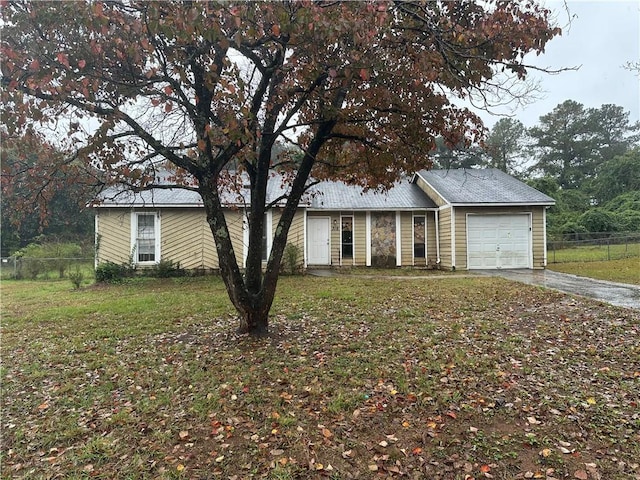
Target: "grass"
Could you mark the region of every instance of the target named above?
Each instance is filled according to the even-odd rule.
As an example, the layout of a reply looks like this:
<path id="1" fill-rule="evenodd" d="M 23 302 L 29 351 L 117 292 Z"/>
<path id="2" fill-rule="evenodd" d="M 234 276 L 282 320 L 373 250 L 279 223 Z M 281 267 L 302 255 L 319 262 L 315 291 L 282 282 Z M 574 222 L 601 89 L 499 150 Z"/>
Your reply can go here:
<path id="1" fill-rule="evenodd" d="M 575 262 L 607 261 L 621 259 L 640 259 L 640 243 L 629 243 L 625 244 L 599 245 L 587 245 L 573 248 L 555 249 L 548 250 L 548 258 L 550 264 L 556 263 Z"/>
<path id="2" fill-rule="evenodd" d="M 551 270 L 604 280 L 640 285 L 640 242 L 616 245 L 585 246 L 548 251 L 549 264 L 547 268 Z"/>
<path id="3" fill-rule="evenodd" d="M 604 261 L 585 261 L 549 264 L 547 268 L 551 270 L 592 278 L 617 282 L 640 285 L 640 258 L 627 258 L 618 260 Z"/>
<path id="4" fill-rule="evenodd" d="M 18 278 L 37 279 L 39 280 L 60 279 L 60 273 L 58 269 L 51 267 L 55 262 L 61 260 L 53 259 L 25 258 L 20 259 L 9 258 L 0 265 L 0 278 L 3 280 L 9 280 Z M 81 260 L 70 260 L 65 264 L 64 273 L 64 278 L 67 278 L 71 283 L 70 276 L 78 272 L 83 276 L 81 284 L 85 285 L 93 283 L 95 271 L 93 261 Z"/>
<path id="5" fill-rule="evenodd" d="M 150 479 L 207 478 L 393 478 L 397 476 L 438 479 L 552 477 L 626 479 L 640 477 L 640 345 L 640 313 L 497 278 L 382 279 L 345 277 L 327 278 L 283 276 L 272 311 L 271 336 L 259 341 L 234 334 L 234 314 L 220 280 L 215 277 L 156 280 L 141 277 L 123 284 L 73 289 L 68 281 L 4 281 L 2 287 L 2 478 L 42 479 L 47 478 Z"/>

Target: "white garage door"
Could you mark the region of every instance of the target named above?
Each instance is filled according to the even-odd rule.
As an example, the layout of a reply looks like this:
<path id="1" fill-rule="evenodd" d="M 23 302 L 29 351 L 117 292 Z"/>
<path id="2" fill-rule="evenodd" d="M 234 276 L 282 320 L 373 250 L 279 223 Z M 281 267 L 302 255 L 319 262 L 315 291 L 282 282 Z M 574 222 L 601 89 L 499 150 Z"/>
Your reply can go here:
<path id="1" fill-rule="evenodd" d="M 513 215 L 467 215 L 467 264 L 470 269 L 531 268 L 531 249 L 530 214 L 515 214 Z"/>

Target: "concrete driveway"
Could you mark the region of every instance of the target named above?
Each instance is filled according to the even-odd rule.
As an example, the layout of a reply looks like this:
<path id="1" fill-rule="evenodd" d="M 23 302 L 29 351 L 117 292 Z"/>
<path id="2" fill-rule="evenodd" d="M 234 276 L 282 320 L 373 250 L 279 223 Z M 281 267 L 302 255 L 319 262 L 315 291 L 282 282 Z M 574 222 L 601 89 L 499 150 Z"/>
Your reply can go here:
<path id="1" fill-rule="evenodd" d="M 548 270 L 488 270 L 473 272 L 485 275 L 497 276 L 533 285 L 538 285 L 558 290 L 567 293 L 585 296 L 615 305 L 640 310 L 640 287 L 632 285 L 592 279 Z"/>

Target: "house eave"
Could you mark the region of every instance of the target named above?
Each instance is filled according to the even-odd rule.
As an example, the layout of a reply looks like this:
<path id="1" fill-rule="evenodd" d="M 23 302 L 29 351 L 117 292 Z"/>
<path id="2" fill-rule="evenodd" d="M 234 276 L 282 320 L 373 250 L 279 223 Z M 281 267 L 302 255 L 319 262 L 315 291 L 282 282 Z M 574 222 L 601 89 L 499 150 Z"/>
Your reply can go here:
<path id="1" fill-rule="evenodd" d="M 122 208 L 126 209 L 137 208 L 203 208 L 204 205 L 202 203 L 196 204 L 170 204 L 148 203 L 139 203 L 119 204 L 115 204 L 101 203 L 92 207 L 97 208 Z"/>
<path id="2" fill-rule="evenodd" d="M 425 177 L 420 174 L 420 172 L 416 172 L 413 178 L 412 179 L 412 183 L 416 183 L 418 177 L 427 185 L 431 188 L 436 195 L 446 204 L 448 205 L 452 205 L 447 198 L 438 191 Z"/>
<path id="3" fill-rule="evenodd" d="M 556 202 L 495 202 L 497 203 L 481 202 L 476 203 L 474 202 L 463 202 L 461 203 L 450 203 L 446 206 L 457 207 L 520 207 L 543 206 L 547 207 L 550 206 L 554 206 Z"/>
<path id="4" fill-rule="evenodd" d="M 204 207 L 203 203 L 190 204 L 188 203 L 179 203 L 177 204 L 173 203 L 169 204 L 157 203 L 140 203 L 114 204 L 103 203 L 92 205 L 93 208 L 123 208 L 127 209 L 136 208 L 202 208 Z M 235 209 L 249 208 L 249 204 L 224 204 L 222 208 Z M 286 203 L 277 203 L 273 207 L 281 208 L 285 207 Z M 306 206 L 301 204 L 298 208 L 305 208 Z"/>
<path id="5" fill-rule="evenodd" d="M 361 207 L 355 208 L 346 206 L 343 208 L 307 208 L 307 212 L 338 212 L 342 211 L 355 212 L 382 211 L 395 212 L 399 211 L 403 212 L 428 211 L 437 211 L 439 207 L 387 207 L 383 208 L 371 207 Z"/>

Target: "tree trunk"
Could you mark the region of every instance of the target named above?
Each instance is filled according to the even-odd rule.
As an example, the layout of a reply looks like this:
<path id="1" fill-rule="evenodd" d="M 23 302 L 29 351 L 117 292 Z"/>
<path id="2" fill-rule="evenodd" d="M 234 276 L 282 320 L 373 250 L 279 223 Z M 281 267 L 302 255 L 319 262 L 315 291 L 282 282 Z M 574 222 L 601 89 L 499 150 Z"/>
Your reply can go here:
<path id="1" fill-rule="evenodd" d="M 260 308 L 259 309 L 242 312 L 240 318 L 240 324 L 238 329 L 238 333 L 243 334 L 248 334 L 254 337 L 264 337 L 268 335 L 269 331 L 269 310 Z"/>
<path id="2" fill-rule="evenodd" d="M 199 176 L 198 180 L 208 223 L 214 238 L 217 251 L 220 271 L 231 301 L 239 315 L 240 324 L 237 332 L 258 337 L 268 336 L 269 320 L 269 313 L 274 299 L 279 276 L 280 267 L 289 230 L 301 198 L 305 191 L 307 182 L 317 154 L 335 125 L 336 119 L 331 119 L 321 124 L 316 134 L 301 162 L 293 182 L 274 235 L 271 250 L 264 273 L 262 269 L 262 241 L 263 225 L 266 200 L 266 187 L 269 177 L 269 169 L 259 170 L 251 178 L 251 205 L 249 219 L 249 242 L 244 275 L 242 274 L 234 251 L 233 244 L 218 190 L 218 176 Z M 335 100 L 336 105 L 342 104 L 347 93 L 341 90 Z M 264 156 L 264 163 L 268 165 L 271 146 Z"/>

